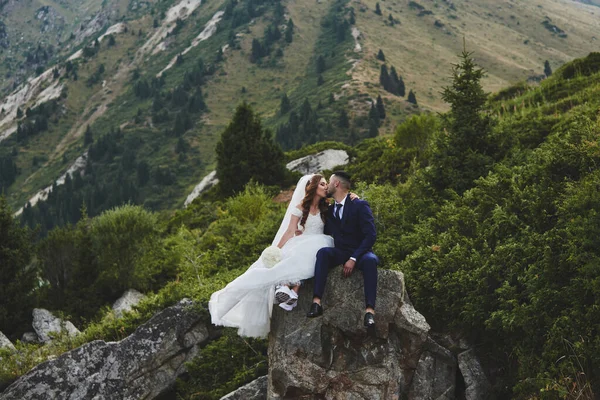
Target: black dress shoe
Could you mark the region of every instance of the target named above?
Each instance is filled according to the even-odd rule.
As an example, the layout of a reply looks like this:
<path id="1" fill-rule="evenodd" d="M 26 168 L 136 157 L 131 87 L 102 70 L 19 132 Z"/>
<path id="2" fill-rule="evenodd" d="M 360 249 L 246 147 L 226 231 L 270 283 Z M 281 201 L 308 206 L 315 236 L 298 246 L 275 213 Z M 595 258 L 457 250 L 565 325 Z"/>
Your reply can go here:
<path id="1" fill-rule="evenodd" d="M 321 305 L 317 303 L 312 303 L 310 307 L 308 314 L 307 312 L 307 317 L 312 318 L 320 316 L 323 314 L 323 309 Z"/>
<path id="2" fill-rule="evenodd" d="M 364 318 L 364 326 L 368 328 L 371 328 L 375 326 L 374 314 L 370 312 L 366 312 Z"/>

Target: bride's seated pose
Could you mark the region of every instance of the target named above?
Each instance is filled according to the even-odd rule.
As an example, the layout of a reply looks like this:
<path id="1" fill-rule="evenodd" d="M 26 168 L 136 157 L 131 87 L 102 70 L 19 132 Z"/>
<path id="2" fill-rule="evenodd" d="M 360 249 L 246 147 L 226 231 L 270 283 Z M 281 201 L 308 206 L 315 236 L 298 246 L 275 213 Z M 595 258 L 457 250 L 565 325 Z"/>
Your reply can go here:
<path id="1" fill-rule="evenodd" d="M 230 283 L 223 289 L 212 294 L 209 305 L 212 323 L 216 325 L 238 328 L 238 335 L 250 337 L 266 337 L 269 332 L 272 309 L 274 303 L 287 310 L 292 310 L 297 303 L 299 286 L 302 280 L 313 278 L 317 251 L 324 247 L 333 247 L 333 237 L 323 234 L 325 217 L 328 207 L 325 199 L 327 194 L 327 181 L 321 174 L 303 176 L 298 183 L 278 232 L 272 244 L 281 249 L 281 260 L 270 268 L 261 257 L 243 274 Z M 295 235 L 297 230 L 302 231 L 301 235 Z"/>

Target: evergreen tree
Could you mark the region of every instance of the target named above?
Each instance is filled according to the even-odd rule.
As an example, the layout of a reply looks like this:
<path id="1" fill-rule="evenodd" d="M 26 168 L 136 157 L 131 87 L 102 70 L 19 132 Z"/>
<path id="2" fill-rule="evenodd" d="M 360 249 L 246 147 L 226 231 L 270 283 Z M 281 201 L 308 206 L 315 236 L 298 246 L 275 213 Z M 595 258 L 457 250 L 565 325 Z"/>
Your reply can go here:
<path id="1" fill-rule="evenodd" d="M 16 114 L 16 118 L 20 119 L 21 118 L 23 117 L 23 113 L 20 107 L 18 108 L 17 109 Z"/>
<path id="2" fill-rule="evenodd" d="M 436 137 L 434 145 L 435 150 L 432 157 L 430 175 L 431 184 L 438 190 L 442 191 L 448 188 L 452 189 L 461 194 L 473 185 L 474 180 L 486 174 L 493 161 L 488 154 L 491 149 L 489 134 L 491 130 L 491 121 L 486 112 L 487 95 L 481 85 L 481 80 L 485 75 L 484 71 L 476 65 L 470 54 L 466 50 L 460 55 L 461 62 L 453 67 L 452 85 L 443 89 L 442 98 L 452 107 L 444 120 L 444 127 L 445 131 Z"/>
<path id="3" fill-rule="evenodd" d="M 381 12 L 380 4 L 378 3 L 376 3 L 375 13 L 378 15 L 382 15 L 382 10 Z"/>
<path id="4" fill-rule="evenodd" d="M 269 185 L 278 184 L 283 181 L 285 174 L 284 156 L 280 147 L 273 142 L 270 132 L 263 129 L 259 118 L 248 104 L 244 103 L 238 106 L 231 122 L 223 132 L 221 138 L 216 147 L 217 161 L 217 176 L 219 180 L 219 187 L 224 194 L 230 195 L 240 191 L 250 180 Z"/>
<path id="5" fill-rule="evenodd" d="M 382 50 L 380 49 L 376 57 L 379 60 L 385 62 L 385 56 Z"/>
<path id="6" fill-rule="evenodd" d="M 335 97 L 333 93 L 330 93 L 328 100 L 328 101 L 330 105 L 334 103 L 335 101 Z"/>
<path id="7" fill-rule="evenodd" d="M 93 134 L 89 125 L 87 125 L 84 135 L 84 146 L 87 146 L 93 143 Z"/>
<path id="8" fill-rule="evenodd" d="M 371 103 L 371 107 L 369 113 L 368 125 L 369 127 L 369 137 L 377 137 L 378 135 L 378 131 L 380 123 L 380 120 L 379 113 L 375 104 Z"/>
<path id="9" fill-rule="evenodd" d="M 179 137 L 178 141 L 177 142 L 175 151 L 179 154 L 180 153 L 185 153 L 187 150 L 187 144 L 183 137 Z"/>
<path id="10" fill-rule="evenodd" d="M 34 268 L 28 268 L 32 255 L 33 234 L 26 228 L 21 228 L 18 221 L 14 218 L 11 210 L 4 196 L 0 194 L 0 331 L 12 339 L 16 338 L 26 330 L 30 317 L 33 301 L 32 295 L 37 283 L 36 272 Z"/>
<path id="11" fill-rule="evenodd" d="M 381 120 L 385 119 L 386 115 L 384 104 L 382 99 L 380 95 L 378 95 L 376 103 L 376 107 L 378 112 L 379 119 L 381 119 Z"/>
<path id="12" fill-rule="evenodd" d="M 350 126 L 349 118 L 345 109 L 342 109 L 340 112 L 338 119 L 338 127 L 345 129 L 349 128 Z"/>
<path id="13" fill-rule="evenodd" d="M 320 73 L 317 80 L 317 85 L 320 86 L 324 84 L 324 79 L 322 75 Z"/>
<path id="14" fill-rule="evenodd" d="M 293 35 L 294 25 L 292 19 L 290 18 L 286 26 L 285 33 L 285 40 L 287 43 L 291 43 L 293 40 Z"/>
<path id="15" fill-rule="evenodd" d="M 111 47 L 116 45 L 116 41 L 114 35 L 110 34 L 112 35 L 108 35 L 108 46 Z"/>
<path id="16" fill-rule="evenodd" d="M 316 70 L 317 74 L 320 74 L 324 72 L 326 68 L 326 63 L 324 58 L 322 55 L 318 55 L 320 56 L 317 59 L 316 66 Z"/>
<path id="17" fill-rule="evenodd" d="M 417 105 L 417 101 L 416 96 L 412 89 L 409 92 L 407 99 L 407 101 L 413 104 Z"/>
<path id="18" fill-rule="evenodd" d="M 386 91 L 390 91 L 392 86 L 392 84 L 387 68 L 386 64 L 382 64 L 380 70 L 380 75 L 379 79 L 380 83 L 382 86 Z"/>
<path id="19" fill-rule="evenodd" d="M 142 161 L 137 164 L 136 175 L 137 179 L 137 183 L 141 186 L 143 186 L 149 181 L 150 175 L 150 171 L 149 166 L 146 161 Z"/>
<path id="20" fill-rule="evenodd" d="M 548 60 L 546 60 L 544 64 L 544 74 L 548 77 L 552 75 L 552 70 L 550 64 Z"/>
<path id="21" fill-rule="evenodd" d="M 258 62 L 265 54 L 264 53 L 264 49 L 262 45 L 258 39 L 254 38 L 252 42 L 252 46 L 250 60 L 253 64 L 254 63 Z"/>
<path id="22" fill-rule="evenodd" d="M 390 82 L 391 88 L 390 92 L 399 96 L 404 97 L 405 93 L 405 86 L 403 81 L 401 77 L 399 77 L 394 66 L 392 66 L 390 72 Z"/>
<path id="23" fill-rule="evenodd" d="M 291 104 L 286 94 L 284 93 L 281 98 L 280 107 L 280 115 L 282 115 L 288 112 L 291 108 Z"/>

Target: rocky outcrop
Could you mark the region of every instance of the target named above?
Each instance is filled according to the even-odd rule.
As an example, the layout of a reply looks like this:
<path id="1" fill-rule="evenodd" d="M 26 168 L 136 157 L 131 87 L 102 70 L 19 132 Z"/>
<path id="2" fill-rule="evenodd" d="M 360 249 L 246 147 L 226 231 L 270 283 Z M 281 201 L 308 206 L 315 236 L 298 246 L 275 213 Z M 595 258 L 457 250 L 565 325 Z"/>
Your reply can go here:
<path id="1" fill-rule="evenodd" d="M 458 362 L 460 371 L 464 379 L 465 385 L 465 396 L 466 400 L 479 400 L 486 399 L 489 397 L 491 390 L 491 385 L 486 376 L 479 360 L 472 349 L 463 352 L 458 355 Z"/>
<path id="2" fill-rule="evenodd" d="M 258 378 L 244 386 L 222 397 L 220 400 L 262 400 L 266 398 L 267 394 L 268 383 L 268 379 L 267 375 L 262 377 Z"/>
<path id="3" fill-rule="evenodd" d="M 199 346 L 209 339 L 209 330 L 190 300 L 183 300 L 176 305 L 162 311 L 137 329 L 133 334 L 119 342 L 94 341 L 64 354 L 53 360 L 42 363 L 20 378 L 5 390 L 0 396 L 0 400 L 14 400 L 27 399 L 32 400 L 69 399 L 73 400 L 88 399 L 151 399 L 158 396 L 173 384 L 178 376 L 185 372 L 185 364 L 198 354 Z"/>
<path id="4" fill-rule="evenodd" d="M 41 342 L 46 343 L 52 340 L 51 334 L 54 333 L 66 332 L 70 336 L 75 336 L 81 332 L 69 321 L 64 321 L 56 317 L 49 311 L 45 309 L 39 309 L 37 308 L 33 310 L 33 321 L 32 326 Z"/>
<path id="5" fill-rule="evenodd" d="M 39 343 L 40 341 L 36 333 L 34 332 L 26 332 L 22 335 L 21 342 L 29 344 L 32 343 Z"/>
<path id="6" fill-rule="evenodd" d="M 293 312 L 286 312 L 278 308 L 274 308 L 269 341 L 269 377 L 268 398 L 337 399 L 454 399 L 457 362 L 453 354 L 435 342 L 428 334 L 430 328 L 424 317 L 413 308 L 404 291 L 403 275 L 397 271 L 379 270 L 376 327 L 371 333 L 363 327 L 364 299 L 362 274 L 357 271 L 349 278 L 343 278 L 339 267 L 331 270 L 323 300 L 324 313 L 322 317 L 311 319 L 304 317 L 311 303 L 312 291 L 312 280 L 302 287 L 299 305 Z"/>
<path id="7" fill-rule="evenodd" d="M 0 349 L 4 349 L 3 348 L 11 350 L 16 350 L 14 346 L 10 340 L 1 332 L 0 333 Z"/>
<path id="8" fill-rule="evenodd" d="M 346 151 L 342 150 L 329 149 L 313 155 L 310 155 L 291 161 L 286 165 L 287 169 L 300 172 L 304 174 L 318 173 L 324 170 L 332 169 L 338 166 L 347 164 L 349 157 Z"/>
<path id="9" fill-rule="evenodd" d="M 141 293 L 134 289 L 129 289 L 113 304 L 112 308 L 115 313 L 115 316 L 118 318 L 122 317 L 124 312 L 131 311 L 133 307 L 137 305 L 145 296 Z"/>

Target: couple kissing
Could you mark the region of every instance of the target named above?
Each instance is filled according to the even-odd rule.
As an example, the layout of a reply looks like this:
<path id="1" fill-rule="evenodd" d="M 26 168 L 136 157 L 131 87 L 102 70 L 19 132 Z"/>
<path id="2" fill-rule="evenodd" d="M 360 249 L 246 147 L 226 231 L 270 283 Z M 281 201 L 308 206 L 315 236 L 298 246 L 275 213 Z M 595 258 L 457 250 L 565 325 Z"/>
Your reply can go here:
<path id="1" fill-rule="evenodd" d="M 331 175 L 329 185 L 324 177 L 318 174 L 304 176 L 299 180 L 283 220 L 272 244 L 278 252 L 274 262 L 266 253 L 268 249 L 241 275 L 222 289 L 212 294 L 209 304 L 212 324 L 238 328 L 238 335 L 252 337 L 265 337 L 269 334 L 272 309 L 274 304 L 290 312 L 296 306 L 302 281 L 314 277 L 313 301 L 306 317 L 314 318 L 323 314 L 323 308 L 321 304 L 329 271 L 333 267 L 343 264 L 343 273 L 347 278 L 357 269 L 362 271 L 364 279 L 365 307 L 364 325 L 368 328 L 374 327 L 378 258 L 371 250 L 377 236 L 373 215 L 368 203 L 350 192 L 351 186 L 350 176 L 341 170 Z M 336 201 L 330 206 L 327 201 L 329 195 Z"/>

